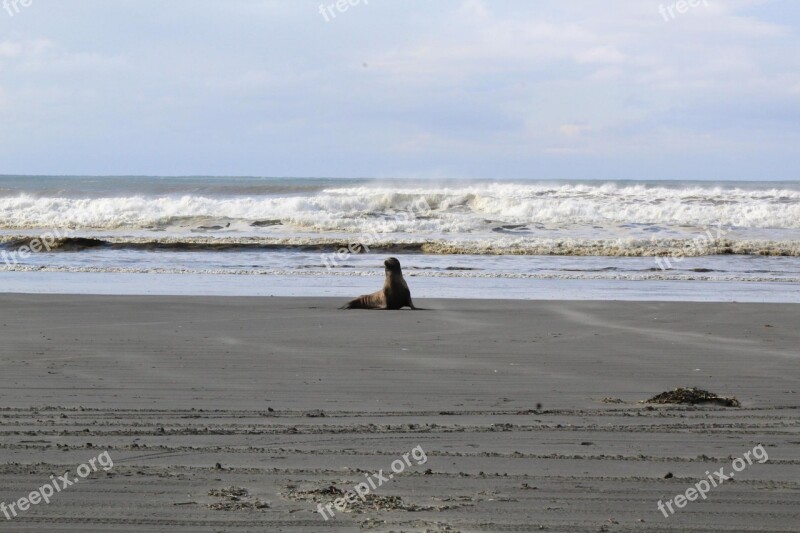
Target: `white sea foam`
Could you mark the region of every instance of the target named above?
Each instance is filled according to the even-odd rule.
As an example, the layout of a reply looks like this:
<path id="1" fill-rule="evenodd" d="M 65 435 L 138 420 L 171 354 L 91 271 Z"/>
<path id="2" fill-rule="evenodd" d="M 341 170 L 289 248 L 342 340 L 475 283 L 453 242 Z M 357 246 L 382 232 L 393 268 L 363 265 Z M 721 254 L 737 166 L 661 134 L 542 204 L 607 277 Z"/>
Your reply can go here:
<path id="1" fill-rule="evenodd" d="M 249 227 L 250 223 L 262 220 L 281 220 L 284 230 L 358 232 L 373 228 L 380 232 L 400 232 L 413 235 L 462 234 L 500 229 L 505 225 L 521 225 L 516 230 L 568 229 L 572 226 L 598 226 L 603 228 L 624 225 L 654 225 L 662 228 L 723 225 L 744 228 L 800 228 L 800 191 L 780 188 L 755 189 L 689 186 L 682 188 L 605 184 L 600 185 L 499 183 L 456 186 L 404 187 L 372 186 L 329 188 L 314 194 L 244 196 L 146 195 L 83 198 L 40 196 L 25 193 L 14 196 L 0 197 L 0 229 L 17 229 L 65 227 L 76 229 L 152 229 L 191 228 L 209 221 L 228 221 L 233 230 Z M 397 218 L 395 214 L 409 211 L 423 197 L 433 209 L 429 216 Z"/>

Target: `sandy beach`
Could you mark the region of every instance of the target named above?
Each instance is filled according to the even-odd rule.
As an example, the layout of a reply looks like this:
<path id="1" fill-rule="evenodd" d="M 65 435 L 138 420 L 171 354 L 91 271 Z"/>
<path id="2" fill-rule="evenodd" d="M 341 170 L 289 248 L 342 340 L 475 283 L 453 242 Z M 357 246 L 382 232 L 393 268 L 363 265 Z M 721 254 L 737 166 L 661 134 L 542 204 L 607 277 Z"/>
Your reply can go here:
<path id="1" fill-rule="evenodd" d="M 13 503 L 58 476 L 107 451 L 114 463 L 8 520 L 0 514 L 3 531 L 793 531 L 800 522 L 800 396 L 798 306 L 774 304 L 420 300 L 427 311 L 374 312 L 338 311 L 339 299 L 6 295 L 0 297 L 0 407 L 0 502 Z M 685 490 L 760 444 L 769 461 L 753 463 L 726 482 L 666 518 L 656 507 Z M 424 451 L 426 462 L 407 461 L 404 471 L 372 490 L 366 501 L 326 521 L 316 508 L 379 471 L 392 472 L 391 464 L 415 448 Z M 741 401 L 740 408 L 649 405 L 639 403 L 657 393 L 694 385 Z"/>

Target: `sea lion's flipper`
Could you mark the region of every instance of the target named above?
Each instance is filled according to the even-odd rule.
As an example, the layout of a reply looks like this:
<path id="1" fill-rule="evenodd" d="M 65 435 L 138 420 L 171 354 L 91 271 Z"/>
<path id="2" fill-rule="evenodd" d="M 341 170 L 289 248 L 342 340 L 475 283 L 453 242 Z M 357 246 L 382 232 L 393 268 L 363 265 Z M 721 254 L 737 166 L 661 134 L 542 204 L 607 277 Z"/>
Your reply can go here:
<path id="1" fill-rule="evenodd" d="M 338 309 L 386 309 L 385 298 L 382 291 L 368 295 L 364 295 L 352 300 Z"/>
<path id="2" fill-rule="evenodd" d="M 364 308 L 363 303 L 364 295 L 354 299 L 348 302 L 338 309 L 344 310 L 355 309 L 360 309 Z"/>

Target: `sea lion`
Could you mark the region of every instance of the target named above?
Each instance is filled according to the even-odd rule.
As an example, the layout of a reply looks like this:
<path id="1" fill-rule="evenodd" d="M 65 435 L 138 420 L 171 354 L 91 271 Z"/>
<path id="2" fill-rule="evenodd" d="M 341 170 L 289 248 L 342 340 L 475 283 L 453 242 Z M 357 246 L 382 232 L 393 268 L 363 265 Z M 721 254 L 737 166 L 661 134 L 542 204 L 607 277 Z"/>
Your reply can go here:
<path id="1" fill-rule="evenodd" d="M 366 309 L 397 310 L 407 306 L 414 310 L 419 309 L 413 304 L 408 286 L 403 277 L 400 262 L 395 257 L 390 257 L 384 262 L 385 270 L 385 279 L 383 288 L 381 290 L 369 295 L 363 295 L 349 302 L 339 309 Z"/>

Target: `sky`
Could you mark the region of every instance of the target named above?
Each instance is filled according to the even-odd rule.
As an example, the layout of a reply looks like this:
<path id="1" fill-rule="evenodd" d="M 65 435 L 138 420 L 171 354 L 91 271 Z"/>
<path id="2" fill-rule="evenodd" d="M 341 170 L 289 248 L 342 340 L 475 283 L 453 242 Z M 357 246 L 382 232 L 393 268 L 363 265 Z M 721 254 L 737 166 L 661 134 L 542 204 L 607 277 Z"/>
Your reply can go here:
<path id="1" fill-rule="evenodd" d="M 223 175 L 293 177 L 354 177 L 532 179 L 800 180 L 800 3 L 796 0 L 697 0 L 679 5 L 673 0 L 344 0 L 338 9 L 333 0 L 0 0 L 0 174 L 103 175 Z"/>

